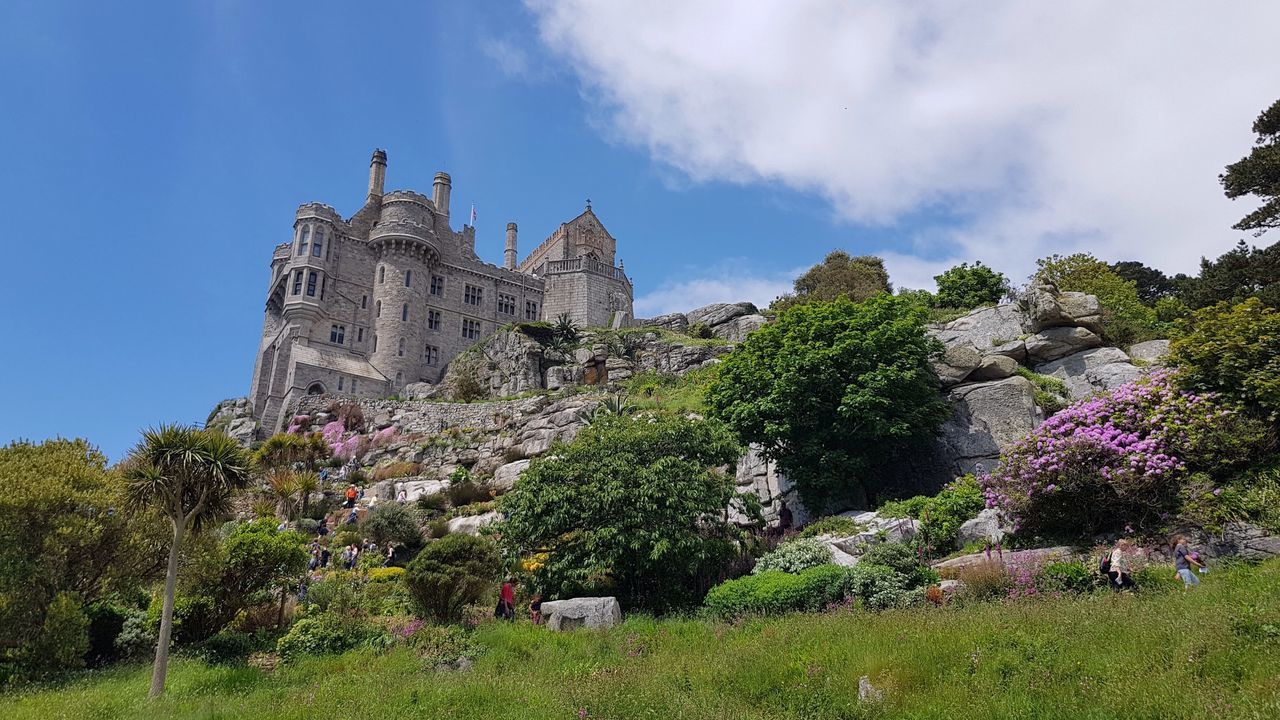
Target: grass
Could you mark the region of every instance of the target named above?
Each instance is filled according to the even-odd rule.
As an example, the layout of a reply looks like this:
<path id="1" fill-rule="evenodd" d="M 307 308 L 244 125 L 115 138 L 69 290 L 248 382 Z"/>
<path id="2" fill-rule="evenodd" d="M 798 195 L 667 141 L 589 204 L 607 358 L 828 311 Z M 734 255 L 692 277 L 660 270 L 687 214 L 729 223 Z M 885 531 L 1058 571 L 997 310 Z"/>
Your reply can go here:
<path id="1" fill-rule="evenodd" d="M 663 410 L 681 414 L 706 412 L 705 393 L 714 377 L 716 366 L 692 370 L 682 375 L 678 375 L 647 371 L 638 373 L 622 383 L 627 393 L 627 402 L 637 410 Z"/>
<path id="2" fill-rule="evenodd" d="M 90 673 L 61 685 L 0 695 L 0 716 L 8 719 L 253 718 L 470 718 L 526 720 L 588 718 L 775 719 L 922 718 L 1280 718 L 1280 560 L 1258 567 L 1238 567 L 1210 574 L 1201 589 L 1132 596 L 1108 594 L 894 611 L 874 615 L 854 612 L 793 616 L 728 625 L 696 620 L 632 619 L 613 631 L 558 634 L 527 624 L 481 626 L 474 637 L 485 649 L 469 672 L 433 672 L 406 649 L 310 659 L 269 673 L 245 667 L 219 667 L 181 658 L 172 665 L 167 695 L 153 704 L 146 700 L 148 668 L 128 667 Z M 864 675 L 885 694 L 883 705 L 859 704 L 858 681 Z"/>

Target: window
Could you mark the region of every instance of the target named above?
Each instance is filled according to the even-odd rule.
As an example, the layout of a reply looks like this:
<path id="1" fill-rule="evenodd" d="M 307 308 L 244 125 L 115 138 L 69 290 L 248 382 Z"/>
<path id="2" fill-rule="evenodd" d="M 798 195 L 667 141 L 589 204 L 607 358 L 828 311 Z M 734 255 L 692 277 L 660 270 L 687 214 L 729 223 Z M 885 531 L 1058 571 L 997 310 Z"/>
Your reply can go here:
<path id="1" fill-rule="evenodd" d="M 401 384 L 403 380 L 403 376 L 402 372 L 397 372 L 395 381 L 397 385 Z"/>
<path id="2" fill-rule="evenodd" d="M 324 234 L 322 229 L 317 229 L 312 245 L 312 251 L 311 253 L 313 257 L 321 257 L 323 253 L 322 245 L 323 245 Z"/>
<path id="3" fill-rule="evenodd" d="M 425 360 L 427 365 L 434 366 L 438 365 L 439 361 L 439 348 L 428 344 L 425 348 Z"/>
<path id="4" fill-rule="evenodd" d="M 400 338 L 398 344 L 397 356 L 403 356 L 405 348 L 405 342 L 404 338 Z"/>
<path id="5" fill-rule="evenodd" d="M 481 322 L 469 319 L 462 319 L 462 337 L 466 339 L 473 340 L 478 339 L 480 335 L 480 330 Z"/>
<path id="6" fill-rule="evenodd" d="M 362 295 L 361 305 L 361 309 L 367 309 L 367 304 L 368 296 L 366 295 Z"/>
<path id="7" fill-rule="evenodd" d="M 525 303 L 525 320 L 535 321 L 538 320 L 538 303 L 535 301 L 527 300 Z"/>
<path id="8" fill-rule="evenodd" d="M 342 392 L 343 388 L 344 377 L 340 375 L 338 378 L 337 389 Z"/>
<path id="9" fill-rule="evenodd" d="M 309 271 L 307 277 L 307 287 L 306 292 L 307 296 L 315 297 L 316 293 L 318 276 L 316 271 Z"/>
<path id="10" fill-rule="evenodd" d="M 372 345 L 372 349 L 375 353 L 377 351 L 378 343 L 376 334 L 373 335 Z"/>
<path id="11" fill-rule="evenodd" d="M 310 230 L 310 226 L 303 226 L 301 230 L 297 253 L 299 256 L 306 255 Z"/>
<path id="12" fill-rule="evenodd" d="M 357 342 L 363 342 L 364 338 L 364 328 L 357 328 Z"/>
<path id="13" fill-rule="evenodd" d="M 357 382 L 356 378 L 352 378 L 350 385 L 350 392 L 354 393 L 356 392 L 356 388 Z"/>
<path id="14" fill-rule="evenodd" d="M 381 307 L 382 305 L 380 300 L 377 300 L 375 306 L 375 317 L 380 317 L 381 313 Z"/>
<path id="15" fill-rule="evenodd" d="M 439 331 L 441 324 L 441 317 L 442 315 L 440 311 L 432 310 L 428 310 L 428 329 L 432 331 Z"/>
<path id="16" fill-rule="evenodd" d="M 302 269 L 295 272 L 292 294 L 295 295 L 299 295 L 302 289 L 303 275 Z"/>
<path id="17" fill-rule="evenodd" d="M 345 326 L 335 325 L 331 325 L 331 329 L 330 342 L 336 344 L 344 344 Z"/>
<path id="18" fill-rule="evenodd" d="M 444 297 L 445 278 L 441 276 L 433 275 L 431 279 L 430 292 L 431 295 Z"/>
<path id="19" fill-rule="evenodd" d="M 412 270 L 406 270 L 404 277 L 404 285 L 407 287 L 411 287 L 412 277 Z"/>
<path id="20" fill-rule="evenodd" d="M 502 293 L 498 293 L 497 298 L 497 309 L 499 313 L 510 315 L 515 315 L 516 311 L 516 300 L 515 296 Z"/>
<path id="21" fill-rule="evenodd" d="M 464 291 L 464 301 L 465 303 L 478 306 L 482 304 L 483 294 L 482 288 L 466 284 Z"/>
<path id="22" fill-rule="evenodd" d="M 379 266 L 378 270 L 379 276 L 379 284 L 385 282 L 385 266 Z"/>
<path id="23" fill-rule="evenodd" d="M 402 321 L 407 322 L 409 313 L 409 307 L 407 303 L 402 305 L 402 310 L 401 317 Z"/>

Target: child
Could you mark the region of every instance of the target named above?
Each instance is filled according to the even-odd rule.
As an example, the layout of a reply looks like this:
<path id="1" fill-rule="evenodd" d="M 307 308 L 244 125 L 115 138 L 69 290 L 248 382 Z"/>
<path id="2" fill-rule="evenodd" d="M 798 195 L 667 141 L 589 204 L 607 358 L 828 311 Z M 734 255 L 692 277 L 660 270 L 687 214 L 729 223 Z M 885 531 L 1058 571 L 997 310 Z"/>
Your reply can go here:
<path id="1" fill-rule="evenodd" d="M 1184 590 L 1200 585 L 1200 580 L 1191 568 L 1205 569 L 1198 553 L 1191 553 L 1188 549 L 1184 535 L 1178 535 L 1173 538 L 1175 567 L 1176 575 L 1184 582 Z"/>

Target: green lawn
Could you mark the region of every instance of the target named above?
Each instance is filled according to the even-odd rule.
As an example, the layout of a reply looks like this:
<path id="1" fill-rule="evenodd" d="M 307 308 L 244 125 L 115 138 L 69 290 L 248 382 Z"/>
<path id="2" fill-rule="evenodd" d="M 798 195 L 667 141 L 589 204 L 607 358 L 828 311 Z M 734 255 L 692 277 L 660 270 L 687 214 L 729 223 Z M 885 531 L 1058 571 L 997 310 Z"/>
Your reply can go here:
<path id="1" fill-rule="evenodd" d="M 633 619 L 614 632 L 555 634 L 528 625 L 484 627 L 476 632 L 487 649 L 470 672 L 431 672 L 405 649 L 382 654 L 366 651 L 315 659 L 271 673 L 179 660 L 172 669 L 167 695 L 156 704 L 146 701 L 147 668 L 133 667 L 89 674 L 60 686 L 0 696 L 0 718 L 307 718 L 469 718 L 527 720 L 589 718 L 961 718 L 1280 718 L 1280 561 L 1211 574 L 1201 589 L 1139 596 L 1104 595 L 868 614 L 802 615 L 730 625 L 703 622 Z M 886 693 L 882 706 L 859 705 L 857 687 L 863 674 Z"/>

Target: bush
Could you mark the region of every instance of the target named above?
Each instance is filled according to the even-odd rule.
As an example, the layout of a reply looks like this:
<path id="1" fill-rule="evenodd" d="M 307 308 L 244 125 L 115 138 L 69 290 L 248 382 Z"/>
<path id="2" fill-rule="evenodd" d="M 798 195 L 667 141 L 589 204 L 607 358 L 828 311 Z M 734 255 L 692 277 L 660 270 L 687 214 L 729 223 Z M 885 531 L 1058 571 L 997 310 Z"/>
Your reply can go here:
<path id="1" fill-rule="evenodd" d="M 847 578 L 846 594 L 859 600 L 867 610 L 883 610 L 907 604 L 911 579 L 889 567 L 870 562 L 864 557 L 858 564 L 848 569 Z"/>
<path id="2" fill-rule="evenodd" d="M 420 547 L 423 541 L 416 517 L 406 506 L 396 503 L 387 502 L 378 504 L 371 509 L 360 525 L 360 530 L 363 535 L 379 545 L 384 545 L 389 542 L 393 542 L 412 551 Z"/>
<path id="3" fill-rule="evenodd" d="M 937 307 L 969 309 L 997 303 L 1009 292 L 1009 284 L 1004 275 L 989 268 L 978 261 L 972 266 L 965 263 L 952 267 L 934 278 L 937 285 L 937 292 L 932 303 Z"/>
<path id="4" fill-rule="evenodd" d="M 704 323 L 699 322 L 689 325 L 685 332 L 691 337 L 698 339 L 707 339 L 713 336 L 711 328 Z"/>
<path id="5" fill-rule="evenodd" d="M 812 567 L 831 563 L 832 559 L 831 553 L 825 543 L 815 538 L 798 538 L 784 542 L 772 551 L 759 558 L 752 572 L 756 574 L 771 571 L 779 571 L 791 573 L 797 573 Z"/>
<path id="6" fill-rule="evenodd" d="M 405 569 L 401 567 L 383 567 L 371 569 L 366 573 L 366 577 L 369 582 L 379 582 L 396 581 L 400 580 L 405 573 Z"/>
<path id="7" fill-rule="evenodd" d="M 1265 427 L 1241 414 L 1235 406 L 1211 395 L 1197 395 L 1177 390 L 1168 371 L 1158 371 L 1105 395 L 1080 402 L 1050 418 L 1005 453 L 998 472 L 981 480 L 988 503 L 1002 510 L 1020 531 L 1052 537 L 1073 538 L 1128 528 L 1157 530 L 1180 509 L 1184 481 L 1191 472 L 1202 471 L 1215 478 L 1230 472 L 1233 466 L 1247 462 L 1266 439 Z"/>
<path id="8" fill-rule="evenodd" d="M 379 482 L 385 480 L 398 478 L 415 476 L 420 473 L 421 468 L 420 463 L 404 461 L 394 462 L 375 468 L 372 478 L 374 482 Z"/>
<path id="9" fill-rule="evenodd" d="M 1177 379 L 1179 385 L 1195 392 L 1218 392 L 1258 409 L 1274 418 L 1280 416 L 1280 313 L 1264 305 L 1256 298 L 1250 298 L 1237 305 L 1222 303 L 1197 311 L 1187 320 L 1178 325 L 1178 331 L 1171 343 L 1168 362 L 1180 370 Z"/>
<path id="10" fill-rule="evenodd" d="M 955 573 L 957 579 L 963 584 L 959 597 L 965 600 L 984 601 L 1005 597 L 1012 586 L 1012 580 L 1001 560 L 988 560 L 967 566 Z"/>
<path id="11" fill-rule="evenodd" d="M 914 543 L 928 557 L 948 552 L 955 546 L 960 526 L 977 515 L 985 506 L 985 499 L 977 478 L 970 473 L 956 479 L 935 496 L 919 496 L 903 501 L 893 501 L 883 504 L 879 511 L 881 515 L 891 517 L 909 517 L 919 520 L 921 524 Z"/>
<path id="12" fill-rule="evenodd" d="M 225 630 L 188 648 L 185 653 L 211 664 L 232 664 L 244 662 L 254 652 L 264 649 L 263 637 L 253 634 Z"/>
<path id="13" fill-rule="evenodd" d="M 827 535 L 835 537 L 845 537 L 856 534 L 862 530 L 861 526 L 850 518 L 842 516 L 827 516 L 810 523 L 801 530 L 800 536 L 806 538 Z"/>
<path id="14" fill-rule="evenodd" d="M 455 507 L 461 507 L 475 503 L 493 500 L 493 494 L 490 488 L 484 485 L 473 482 L 469 480 L 451 483 L 445 492 L 451 505 Z"/>
<path id="15" fill-rule="evenodd" d="M 772 303 L 770 310 L 780 313 L 789 308 L 814 301 L 831 301 L 839 299 L 858 302 L 893 291 L 882 259 L 874 256 L 861 256 L 853 257 L 844 251 L 836 250 L 828 254 L 822 262 L 812 267 L 794 280 L 794 292 L 782 295 Z"/>
<path id="16" fill-rule="evenodd" d="M 47 608 L 44 623 L 30 650 L 31 666 L 42 671 L 52 671 L 83 666 L 85 656 L 90 647 L 89 628 L 89 619 L 73 593 L 58 593 Z"/>
<path id="17" fill-rule="evenodd" d="M 86 661 L 91 665 L 98 665 L 113 661 L 120 655 L 116 647 L 116 641 L 123 629 L 130 610 L 104 601 L 91 604 L 83 608 L 89 621 L 88 628 L 89 645 L 85 655 Z"/>
<path id="18" fill-rule="evenodd" d="M 421 659 L 429 663 L 438 665 L 455 663 L 462 658 L 473 659 L 481 652 L 482 646 L 475 642 L 467 631 L 458 626 L 438 626 L 424 625 L 413 631 L 407 638 L 407 643 Z"/>
<path id="19" fill-rule="evenodd" d="M 154 626 L 150 623 L 147 611 L 133 608 L 125 610 L 125 615 L 121 630 L 114 642 L 118 657 L 123 660 L 131 660 L 142 659 L 154 653 L 158 640 L 157 634 Z"/>
<path id="20" fill-rule="evenodd" d="M 379 637 L 382 633 L 367 623 L 355 617 L 320 614 L 299 619 L 277 643 L 276 648 L 283 662 L 292 662 L 305 655 L 338 654 L 365 644 Z"/>
<path id="21" fill-rule="evenodd" d="M 921 562 L 916 549 L 905 544 L 884 542 L 872 545 L 865 550 L 859 561 L 859 566 L 864 564 L 888 567 L 905 579 L 907 589 L 926 586 L 937 582 L 938 578 L 937 573 Z"/>
<path id="22" fill-rule="evenodd" d="M 795 574 L 772 570 L 721 583 L 709 591 L 704 601 L 706 612 L 713 617 L 727 619 L 749 615 L 776 615 L 788 612 L 822 610 L 851 598 L 861 602 L 866 609 L 879 610 L 900 606 L 906 598 L 906 579 L 892 569 L 884 566 L 862 562 L 852 567 L 842 567 L 830 564 L 815 566 Z"/>
<path id="23" fill-rule="evenodd" d="M 451 534 L 429 544 L 409 565 L 404 576 L 404 581 L 421 617 L 444 623 L 460 621 L 464 606 L 480 600 L 500 577 L 502 564 L 497 549 L 492 542 L 486 538 L 462 534 Z"/>
<path id="24" fill-rule="evenodd" d="M 1042 593 L 1086 593 L 1106 586 L 1106 577 L 1100 573 L 1097 566 L 1089 562 L 1073 561 L 1061 561 L 1046 564 L 1040 571 L 1038 585 Z"/>
<path id="25" fill-rule="evenodd" d="M 425 512 L 432 513 L 441 513 L 448 509 L 449 505 L 449 499 L 447 494 L 443 492 L 438 492 L 427 495 L 420 496 L 416 501 L 418 508 Z"/>

